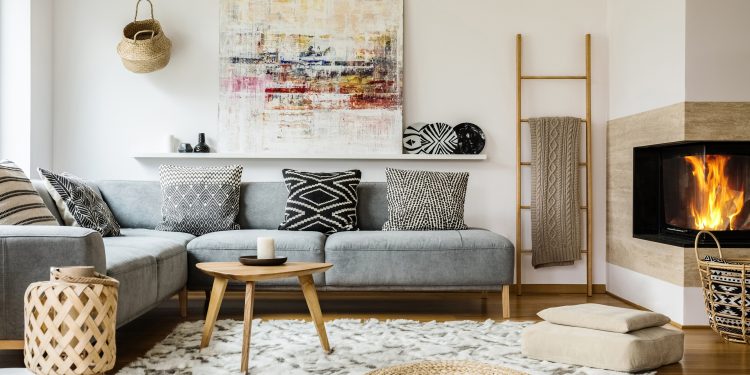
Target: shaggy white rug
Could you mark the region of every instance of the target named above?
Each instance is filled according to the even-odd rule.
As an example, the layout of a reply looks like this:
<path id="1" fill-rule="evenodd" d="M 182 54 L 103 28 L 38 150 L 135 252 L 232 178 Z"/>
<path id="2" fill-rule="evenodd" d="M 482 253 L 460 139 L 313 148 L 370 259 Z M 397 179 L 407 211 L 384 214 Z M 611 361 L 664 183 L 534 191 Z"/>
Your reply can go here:
<path id="1" fill-rule="evenodd" d="M 313 323 L 293 320 L 254 320 L 252 330 L 250 360 L 251 375 L 280 374 L 286 375 L 317 374 L 336 375 L 363 374 L 378 368 L 423 360 L 469 360 L 500 365 L 532 374 L 618 374 L 614 372 L 530 359 L 523 356 L 520 349 L 520 331 L 532 322 L 459 321 L 443 322 L 421 322 L 406 320 L 393 320 L 389 321 L 340 319 L 325 323 L 333 352 L 327 355 L 322 351 Z M 199 351 L 203 321 L 181 323 L 170 335 L 139 359 L 120 371 L 120 375 L 164 374 L 238 374 L 240 369 L 242 321 L 222 320 L 217 322 L 209 348 Z"/>

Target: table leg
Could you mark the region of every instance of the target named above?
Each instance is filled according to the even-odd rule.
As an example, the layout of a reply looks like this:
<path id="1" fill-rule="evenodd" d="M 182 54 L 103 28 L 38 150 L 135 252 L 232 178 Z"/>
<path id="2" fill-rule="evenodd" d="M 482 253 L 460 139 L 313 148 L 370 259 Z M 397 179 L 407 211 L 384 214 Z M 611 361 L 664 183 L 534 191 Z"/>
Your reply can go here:
<path id="1" fill-rule="evenodd" d="M 213 329 L 218 315 L 228 281 L 229 280 L 217 277 L 214 280 L 207 313 L 204 325 L 202 338 L 200 346 L 201 349 L 207 347 L 211 338 Z"/>
<path id="2" fill-rule="evenodd" d="M 241 370 L 243 373 L 247 373 L 249 366 L 249 357 L 250 345 L 251 331 L 253 316 L 253 307 L 254 299 L 255 283 L 251 281 L 246 283 L 245 299 L 244 306 L 244 318 L 242 351 L 241 362 Z"/>
<path id="3" fill-rule="evenodd" d="M 305 298 L 312 318 L 319 336 L 320 341 L 323 348 L 326 353 L 330 353 L 331 351 L 326 332 L 322 314 L 313 279 L 311 275 L 304 275 L 298 277 Z"/>

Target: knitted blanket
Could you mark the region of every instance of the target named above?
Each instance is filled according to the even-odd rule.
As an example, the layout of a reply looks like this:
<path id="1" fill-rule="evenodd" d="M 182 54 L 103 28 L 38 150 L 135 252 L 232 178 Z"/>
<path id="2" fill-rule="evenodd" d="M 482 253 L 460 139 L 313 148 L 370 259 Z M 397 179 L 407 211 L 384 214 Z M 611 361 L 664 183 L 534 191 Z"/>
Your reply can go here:
<path id="1" fill-rule="evenodd" d="M 581 258 L 580 176 L 578 167 L 580 150 L 580 119 L 572 117 L 545 117 L 529 119 L 532 156 L 531 165 L 531 184 L 532 265 L 536 268 L 552 266 L 569 265 Z"/>

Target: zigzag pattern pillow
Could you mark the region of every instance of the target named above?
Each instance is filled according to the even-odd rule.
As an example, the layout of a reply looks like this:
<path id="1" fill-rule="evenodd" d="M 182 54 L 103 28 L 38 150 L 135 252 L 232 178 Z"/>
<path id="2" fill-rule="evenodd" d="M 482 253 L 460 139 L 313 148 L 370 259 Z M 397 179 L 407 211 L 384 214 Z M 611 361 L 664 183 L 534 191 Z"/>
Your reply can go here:
<path id="1" fill-rule="evenodd" d="M 160 170 L 160 176 L 162 200 L 162 221 L 155 230 L 189 233 L 198 236 L 213 232 L 241 229 L 236 219 L 239 212 L 240 186 L 243 167 L 239 165 L 216 167 L 190 167 L 167 165 L 161 165 Z"/>
<path id="2" fill-rule="evenodd" d="M 302 172 L 285 168 L 282 172 L 289 195 L 285 211 L 285 220 L 279 225 L 279 230 L 315 231 L 330 234 L 342 231 L 358 230 L 356 211 L 358 201 L 357 188 L 361 180 L 361 173 L 358 169 L 343 172 L 327 173 Z"/>
<path id="3" fill-rule="evenodd" d="M 95 230 L 105 236 L 120 236 L 120 227 L 111 211 L 98 192 L 86 184 L 84 180 L 69 174 L 56 174 L 47 170 L 39 168 L 38 173 L 43 180 L 48 191 L 55 202 L 66 225 L 78 226 Z"/>
<path id="4" fill-rule="evenodd" d="M 383 231 L 432 230 L 462 230 L 467 229 L 464 219 L 464 206 L 469 174 L 465 172 L 458 173 L 402 170 L 387 168 L 386 173 L 387 186 L 388 220 L 383 227 Z"/>

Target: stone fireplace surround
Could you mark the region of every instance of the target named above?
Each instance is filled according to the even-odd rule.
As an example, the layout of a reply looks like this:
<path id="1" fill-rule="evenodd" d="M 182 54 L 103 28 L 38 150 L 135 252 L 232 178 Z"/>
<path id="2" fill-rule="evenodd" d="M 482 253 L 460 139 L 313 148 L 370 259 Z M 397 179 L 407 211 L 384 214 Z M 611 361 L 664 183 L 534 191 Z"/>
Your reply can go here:
<path id="1" fill-rule="evenodd" d="M 614 120 L 608 121 L 607 168 L 607 235 L 608 291 L 618 296 L 647 308 L 667 314 L 677 323 L 685 325 L 707 325 L 700 293 L 700 284 L 692 247 L 682 247 L 633 238 L 633 147 L 688 141 L 750 141 L 750 102 L 683 102 Z M 750 257 L 750 248 L 734 248 L 725 250 L 725 256 Z"/>

